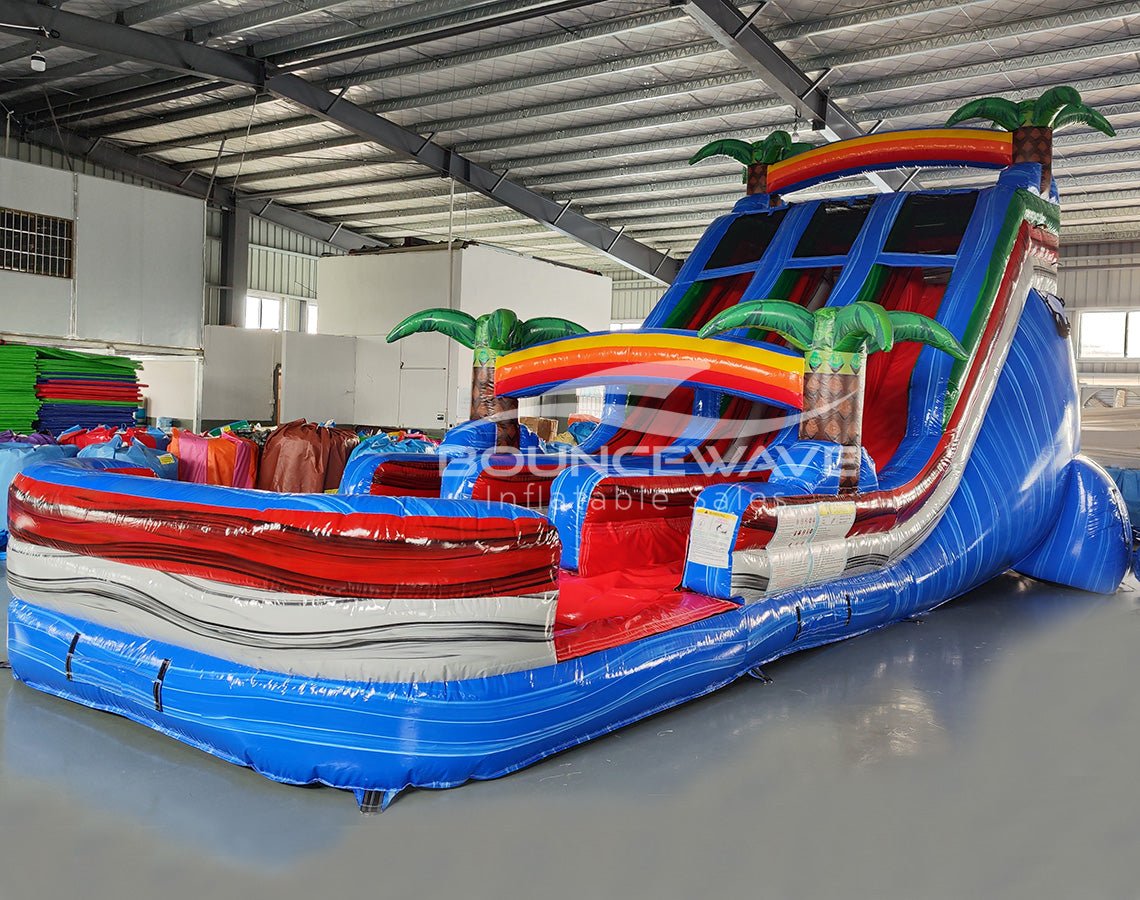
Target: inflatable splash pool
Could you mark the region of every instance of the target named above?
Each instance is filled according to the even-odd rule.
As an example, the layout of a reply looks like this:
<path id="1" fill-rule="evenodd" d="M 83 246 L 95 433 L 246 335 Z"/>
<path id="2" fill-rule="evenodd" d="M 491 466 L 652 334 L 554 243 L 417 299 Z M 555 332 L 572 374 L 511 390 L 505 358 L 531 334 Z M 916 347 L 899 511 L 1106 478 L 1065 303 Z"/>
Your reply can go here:
<path id="1" fill-rule="evenodd" d="M 1008 569 L 1091 591 L 1115 591 L 1131 560 L 1131 532 L 1119 492 L 1102 470 L 1079 455 L 1077 398 L 1072 356 L 1055 291 L 1060 208 L 1040 163 L 1015 161 L 1009 134 L 942 128 L 832 144 L 768 166 L 765 188 L 785 194 L 856 171 L 904 165 L 975 165 L 1000 169 L 992 185 L 980 190 L 927 191 L 792 202 L 755 192 L 712 224 L 639 333 L 571 336 L 507 352 L 496 361 L 494 388 L 503 399 L 598 383 L 609 391 L 603 420 L 576 453 L 496 452 L 465 459 L 377 453 L 354 460 L 350 494 L 293 495 L 190 485 L 118 471 L 101 459 L 44 463 L 17 476 L 9 504 L 9 652 L 15 676 L 29 686 L 127 717 L 284 783 L 320 783 L 354 791 L 363 809 L 381 808 L 406 787 L 446 787 L 497 776 L 723 686 L 782 655 L 859 634 L 933 608 Z"/>

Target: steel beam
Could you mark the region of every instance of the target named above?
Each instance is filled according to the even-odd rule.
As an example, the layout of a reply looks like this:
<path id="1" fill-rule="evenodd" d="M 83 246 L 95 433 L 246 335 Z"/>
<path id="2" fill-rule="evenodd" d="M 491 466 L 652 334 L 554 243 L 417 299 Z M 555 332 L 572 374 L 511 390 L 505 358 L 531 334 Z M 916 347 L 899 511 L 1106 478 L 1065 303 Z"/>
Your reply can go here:
<path id="1" fill-rule="evenodd" d="M 250 212 L 242 207 L 234 206 L 222 212 L 221 249 L 221 274 L 219 324 L 228 325 L 241 325 L 249 283 Z"/>
<path id="2" fill-rule="evenodd" d="M 419 2 L 380 12 L 366 18 L 383 28 L 383 36 L 361 56 L 415 45 L 422 42 L 466 33 L 474 27 L 488 27 L 526 19 L 530 6 L 550 0 L 503 0 L 493 9 L 498 15 L 488 19 L 482 10 L 472 10 L 468 2 L 460 12 L 445 16 L 438 15 L 439 11 L 455 4 L 453 0 L 441 0 L 441 2 Z M 107 115 L 118 111 L 138 109 L 147 100 L 157 103 L 205 93 L 219 86 L 215 83 L 203 84 L 199 78 L 155 78 L 153 72 L 117 80 L 85 95 L 82 99 L 55 111 L 56 120 L 72 122 L 96 113 Z M 17 108 L 22 115 L 44 115 L 45 109 L 40 105 L 32 108 Z M 563 5 L 573 8 L 595 0 L 563 0 Z M 236 25 L 242 25 L 245 16 L 256 16 L 256 11 L 233 17 Z M 223 26 L 221 21 L 206 26 L 218 34 Z M 249 55 L 258 56 L 252 45 L 246 50 Z M 280 63 L 281 59 L 270 57 L 267 62 Z M 299 13 L 305 11 L 298 5 L 292 4 Z"/>
<path id="3" fill-rule="evenodd" d="M 130 26 L 162 17 L 181 10 L 201 4 L 202 0 L 147 0 L 149 1 L 125 9 L 105 17 L 105 21 L 114 21 Z M 45 48 L 57 45 L 55 41 L 38 39 L 31 41 L 23 41 L 0 50 L 0 65 L 30 56 L 38 47 Z"/>
<path id="4" fill-rule="evenodd" d="M 347 250 L 387 247 L 388 242 L 328 223 L 288 207 L 270 203 L 220 186 L 201 174 L 180 172 L 157 160 L 137 157 L 112 142 L 87 139 L 67 130 L 44 129 L 26 136 L 28 140 L 51 148 L 73 157 L 82 158 L 109 169 L 134 175 L 223 208 L 239 205 L 247 208 L 254 214 L 325 243 Z"/>
<path id="5" fill-rule="evenodd" d="M 761 33 L 743 13 L 730 0 L 685 0 L 682 7 L 699 25 L 761 79 L 800 116 L 818 125 L 829 139 L 847 139 L 861 136 L 865 133 L 856 120 L 832 101 L 818 79 L 810 78 L 776 46 L 774 42 Z M 910 180 L 906 175 L 897 172 L 869 173 L 868 178 L 880 189 L 886 191 L 902 190 Z"/>
<path id="6" fill-rule="evenodd" d="M 210 39 L 289 19 L 348 2 L 348 0 L 306 0 L 302 3 L 292 0 L 285 0 L 279 3 L 194 26 L 186 30 L 184 40 L 196 43 L 204 43 Z M 115 64 L 118 60 L 107 56 L 96 55 L 51 68 L 48 74 L 23 79 L 18 89 L 6 92 L 2 96 L 15 98 L 28 93 L 38 93 L 42 87 L 49 86 L 63 78 L 86 74 Z M 202 5 L 205 0 L 153 0 L 105 17 L 104 21 L 130 26 L 169 15 L 180 10 Z M 0 52 L 0 63 L 10 61 L 6 57 L 14 48 Z M 29 55 L 36 46 L 36 42 L 26 42 L 24 46 L 29 48 L 24 55 Z M 21 55 L 13 55 L 11 59 L 18 59 Z"/>
<path id="7" fill-rule="evenodd" d="M 749 128 L 795 127 L 795 122 L 777 116 L 771 121 L 755 122 L 756 115 L 767 111 L 764 105 L 751 100 L 736 103 L 712 107 L 703 106 L 627 119 L 620 119 L 541 132 L 521 133 L 506 136 L 462 142 L 454 146 L 455 151 L 466 153 L 515 148 L 528 144 L 543 143 L 672 125 L 685 122 L 699 122 L 739 115 L 752 117 Z M 358 137 L 347 135 L 232 154 L 223 158 L 222 166 L 275 156 L 310 153 L 340 147 L 353 146 L 365 142 Z M 212 163 L 214 156 L 210 155 L 176 164 L 188 169 Z M 606 154 L 605 145 L 584 152 L 587 158 Z M 702 141 L 703 133 L 688 137 L 689 145 Z M 659 142 L 659 148 L 669 147 L 669 142 Z"/>
<path id="8" fill-rule="evenodd" d="M 573 210 L 548 199 L 467 158 L 294 75 L 275 73 L 265 62 L 93 20 L 17 0 L 0 0 L 0 20 L 22 25 L 50 27 L 59 32 L 62 44 L 97 52 L 105 52 L 190 75 L 248 86 L 289 100 L 348 131 L 407 156 L 434 171 L 463 183 L 509 208 L 587 246 L 642 274 L 669 283 L 678 269 L 677 261 Z"/>
<path id="9" fill-rule="evenodd" d="M 364 68 L 345 74 L 322 79 L 317 83 L 329 90 L 339 90 L 373 82 L 438 71 L 442 67 L 469 65 L 554 47 L 562 47 L 582 41 L 635 31 L 672 21 L 684 15 L 681 10 L 665 9 L 644 14 L 605 21 L 577 29 L 569 33 L 561 29 L 521 41 L 514 40 L 501 42 L 471 50 L 401 64 Z M 194 119 L 249 107 L 253 102 L 250 97 L 162 112 L 164 123 Z M 91 135 L 104 136 L 124 133 L 153 125 L 156 121 L 152 115 L 112 123 L 87 130 Z M 292 127 L 318 121 L 314 116 L 302 116 L 278 121 L 279 127 Z M 138 104 L 134 103 L 121 109 L 107 108 L 104 114 L 136 108 Z"/>
<path id="10" fill-rule="evenodd" d="M 567 205 L 560 205 L 457 153 L 385 119 L 342 100 L 294 75 L 270 75 L 265 86 L 270 92 L 291 100 L 349 131 L 409 156 L 429 168 L 468 186 L 525 216 L 578 241 L 630 268 L 667 283 L 672 281 L 678 268 L 676 261 L 570 209 Z"/>
<path id="11" fill-rule="evenodd" d="M 710 175 L 704 174 L 667 181 L 660 180 L 565 191 L 552 194 L 552 198 L 558 203 L 615 200 L 642 195 L 675 195 L 676 190 L 713 189 L 703 195 L 720 198 L 727 202 L 739 194 L 731 164 L 713 165 L 724 174 Z M 356 215 L 393 211 L 399 208 L 441 206 L 453 199 L 448 195 L 428 190 L 407 190 L 403 181 L 395 179 L 390 182 L 396 190 L 353 197 L 329 199 L 299 204 L 297 208 L 317 214 L 339 212 L 361 207 L 370 207 Z M 1068 171 L 1097 166 L 1131 163 L 1140 160 L 1138 151 L 1088 153 L 1074 156 L 1057 156 L 1058 181 L 1065 193 L 1086 184 L 1102 185 L 1129 179 L 1129 168 L 1115 173 L 1089 176 L 1068 175 Z M 599 177 L 648 174 L 657 175 L 672 168 L 689 170 L 684 159 L 672 163 L 652 163 L 601 172 L 569 173 L 527 181 L 528 187 Z M 303 193 L 335 192 L 339 187 L 372 187 L 373 181 L 363 179 L 350 183 L 304 186 L 298 190 Z M 1092 133 L 1060 134 L 1055 140 L 1057 148 L 1084 147 Z M 926 181 L 929 186 L 969 182 L 969 177 L 944 176 L 933 170 Z M 1140 128 L 1121 129 L 1119 136 L 1123 141 L 1140 135 Z M 636 203 L 635 209 L 652 208 L 657 197 L 648 197 Z M 471 211 L 486 209 L 486 203 L 465 201 L 465 208 Z M 835 193 L 824 190 L 810 192 L 810 196 L 826 196 Z M 1085 199 L 1081 196 L 1069 202 L 1081 203 Z M 445 210 L 438 209 L 437 215 L 444 216 Z M 291 194 L 287 188 L 281 195 Z"/>
<path id="12" fill-rule="evenodd" d="M 369 22 L 391 22 L 386 27 L 355 30 L 356 36 L 344 39 L 343 43 L 366 46 L 361 50 L 339 54 L 329 57 L 298 62 L 298 53 L 263 55 L 257 43 L 246 48 L 246 54 L 278 66 L 291 62 L 290 70 L 300 70 L 414 46 L 425 42 L 463 35 L 477 29 L 512 24 L 536 16 L 535 4 L 552 4 L 541 8 L 541 13 L 549 14 L 588 5 L 598 0 L 501 0 L 496 5 L 471 9 L 470 3 L 460 3 L 461 11 L 448 15 L 430 16 L 432 8 L 442 8 L 439 3 L 425 2 L 412 3 L 365 17 Z M 184 96 L 204 93 L 217 85 L 195 85 L 192 80 L 175 78 L 134 86 L 101 114 L 105 115 L 120 108 L 122 103 L 131 103 L 126 109 L 137 109 L 142 101 L 153 98 L 153 102 L 165 102 L 168 95 Z M 80 114 L 89 114 L 89 110 L 81 110 Z M 446 0 L 447 4 L 454 5 L 453 0 Z"/>
<path id="13" fill-rule="evenodd" d="M 657 66 L 669 61 L 719 51 L 719 47 L 710 41 L 607 59 L 602 62 L 561 70 L 549 71 L 445 90 L 402 96 L 360 104 L 364 109 L 380 114 L 398 110 L 433 106 L 528 88 Z M 556 113 L 639 101 L 748 81 L 739 70 L 687 82 L 665 83 L 637 90 L 471 116 L 419 121 L 409 128 L 436 133 L 502 122 L 512 122 Z M 157 153 L 172 149 L 207 145 L 247 135 L 245 128 L 232 128 L 142 145 L 146 153 Z M 321 120 L 315 116 L 295 116 L 254 125 L 248 135 L 278 134 L 285 130 L 309 126 Z"/>
<path id="14" fill-rule="evenodd" d="M 985 29 L 958 32 L 927 39 L 805 60 L 802 66 L 806 71 L 837 68 L 888 57 L 936 51 L 1013 36 L 1024 36 L 1066 27 L 1093 24 L 1126 15 L 1135 6 L 1131 3 L 1110 3 L 1068 13 L 1021 20 Z M 757 77 L 751 70 L 737 69 L 699 79 L 545 104 L 530 107 L 419 122 L 412 128 L 436 133 L 627 103 L 663 96 L 749 82 Z M 422 107 L 596 74 L 599 66 L 586 66 L 468 86 L 454 90 L 399 97 L 363 105 L 378 114 L 411 107 Z M 144 153 L 197 146 L 244 136 L 245 130 L 239 127 L 146 144 Z M 242 98 L 174 112 L 175 121 L 251 106 L 253 99 Z M 247 135 L 275 133 L 315 123 L 316 116 L 300 116 L 254 125 Z M 538 44 L 567 43 L 565 35 L 555 35 L 488 48 L 498 55 L 507 52 L 527 52 Z M 645 56 L 652 63 L 700 55 L 710 44 L 691 44 L 669 50 L 676 57 L 662 57 L 659 51 Z M 93 129 L 89 133 L 102 136 L 155 125 L 153 117 Z M 442 61 L 434 60 L 369 71 L 380 77 L 407 74 L 404 69 L 438 68 Z M 321 85 L 329 89 L 368 82 L 370 75 L 366 72 L 321 80 Z M 623 31 L 645 22 L 662 22 L 685 13 L 668 9 L 637 17 Z M 617 31 L 610 22 L 574 33 L 576 41 L 592 36 L 584 32 L 613 33 Z M 489 57 L 488 49 L 445 57 L 448 64 L 464 64 L 468 56 Z M 757 109 L 774 107 L 780 104 L 761 104 Z M 600 70 L 611 72 L 609 60 Z"/>

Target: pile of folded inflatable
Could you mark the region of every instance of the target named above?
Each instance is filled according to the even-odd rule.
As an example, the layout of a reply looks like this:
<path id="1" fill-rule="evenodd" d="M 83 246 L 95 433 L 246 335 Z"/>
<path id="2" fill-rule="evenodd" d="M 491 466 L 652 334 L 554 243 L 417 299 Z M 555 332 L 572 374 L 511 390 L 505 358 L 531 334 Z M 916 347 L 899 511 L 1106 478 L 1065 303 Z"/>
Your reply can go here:
<path id="1" fill-rule="evenodd" d="M 272 429 L 240 421 L 203 435 L 175 428 L 170 435 L 156 428 L 101 426 L 68 428 L 57 437 L 44 433 L 0 431 L 0 552 L 7 544 L 7 489 L 16 475 L 32 463 L 69 458 L 99 458 L 112 461 L 116 469 L 185 482 L 280 492 L 305 493 L 336 492 L 348 459 L 361 440 L 352 430 L 298 420 Z M 419 433 L 399 432 L 370 439 L 407 451 L 415 447 L 423 452 L 434 448 L 434 442 Z"/>
<path id="2" fill-rule="evenodd" d="M 40 428 L 56 434 L 71 427 L 126 426 L 133 424 L 141 399 L 137 372 L 140 364 L 129 358 L 91 354 L 51 348 L 36 348 L 36 395 L 42 403 L 39 413 Z"/>
<path id="3" fill-rule="evenodd" d="M 358 435 L 350 429 L 319 425 L 300 420 L 278 426 L 267 439 L 263 448 L 256 487 L 261 490 L 281 492 L 314 493 L 337 491 L 350 454 L 360 441 Z"/>
<path id="4" fill-rule="evenodd" d="M 182 429 L 173 429 L 170 446 L 171 453 L 178 459 L 178 479 L 185 482 L 241 488 L 255 488 L 259 466 L 260 449 L 258 443 L 243 430 L 228 427 L 211 434 L 201 435 Z"/>
<path id="5" fill-rule="evenodd" d="M 317 493 L 337 490 L 348 457 L 360 439 L 352 430 L 298 420 L 271 429 L 245 422 L 234 423 L 201 435 L 179 429 L 173 429 L 169 451 L 178 459 L 178 479 L 185 482 L 293 493 Z"/>
<path id="6" fill-rule="evenodd" d="M 102 427 L 93 429 L 74 428 L 64 432 L 58 439 L 48 434 L 36 433 L 21 434 L 8 430 L 0 432 L 0 553 L 7 545 L 7 502 L 9 485 L 21 471 L 34 463 L 71 458 L 100 458 L 112 460 L 122 469 L 169 479 L 177 478 L 177 460 L 166 450 L 169 440 L 165 434 L 157 429 L 135 428 L 120 429 Z"/>

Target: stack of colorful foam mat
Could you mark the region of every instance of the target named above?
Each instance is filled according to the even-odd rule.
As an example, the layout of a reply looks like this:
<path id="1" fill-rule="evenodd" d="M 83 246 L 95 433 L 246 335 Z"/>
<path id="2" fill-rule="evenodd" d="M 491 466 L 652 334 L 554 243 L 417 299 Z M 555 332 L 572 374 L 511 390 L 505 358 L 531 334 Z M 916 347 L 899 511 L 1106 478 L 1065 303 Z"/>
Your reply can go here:
<path id="1" fill-rule="evenodd" d="M 55 434 L 72 427 L 127 426 L 134 423 L 135 413 L 141 402 L 140 386 L 137 375 L 140 364 L 128 358 L 91 354 L 52 348 L 35 348 L 36 395 L 42 403 L 39 412 L 40 427 Z"/>
<path id="2" fill-rule="evenodd" d="M 33 432 L 40 410 L 40 401 L 36 393 L 36 370 L 37 348 L 13 344 L 0 344 L 0 429 L 18 432 L 25 434 Z"/>

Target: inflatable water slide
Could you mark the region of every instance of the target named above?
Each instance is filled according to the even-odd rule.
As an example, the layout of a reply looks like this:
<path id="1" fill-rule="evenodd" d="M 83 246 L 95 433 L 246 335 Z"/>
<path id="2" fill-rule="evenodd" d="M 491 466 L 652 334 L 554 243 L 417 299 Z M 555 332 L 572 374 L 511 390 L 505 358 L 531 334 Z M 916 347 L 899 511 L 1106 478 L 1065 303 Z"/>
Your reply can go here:
<path id="1" fill-rule="evenodd" d="M 10 493 L 9 654 L 16 678 L 31 687 L 127 717 L 283 783 L 320 783 L 354 791 L 363 810 L 381 809 L 406 787 L 447 787 L 498 776 L 726 685 L 786 654 L 863 633 L 932 609 L 1007 570 L 1091 591 L 1115 591 L 1130 561 L 1131 533 L 1120 495 L 1101 469 L 1080 455 L 1075 365 L 1056 285 L 1060 202 L 1045 158 L 1027 158 L 1017 131 L 947 128 L 877 134 L 748 165 L 750 193 L 710 226 L 640 331 L 564 335 L 492 359 L 494 404 L 588 384 L 607 387 L 606 413 L 593 433 L 573 455 L 532 453 L 506 445 L 459 462 L 375 454 L 349 467 L 339 495 L 280 494 L 163 481 L 105 460 L 46 462 L 19 475 Z M 840 195 L 797 202 L 795 192 L 877 169 L 972 166 L 995 172 L 987 188 Z"/>

